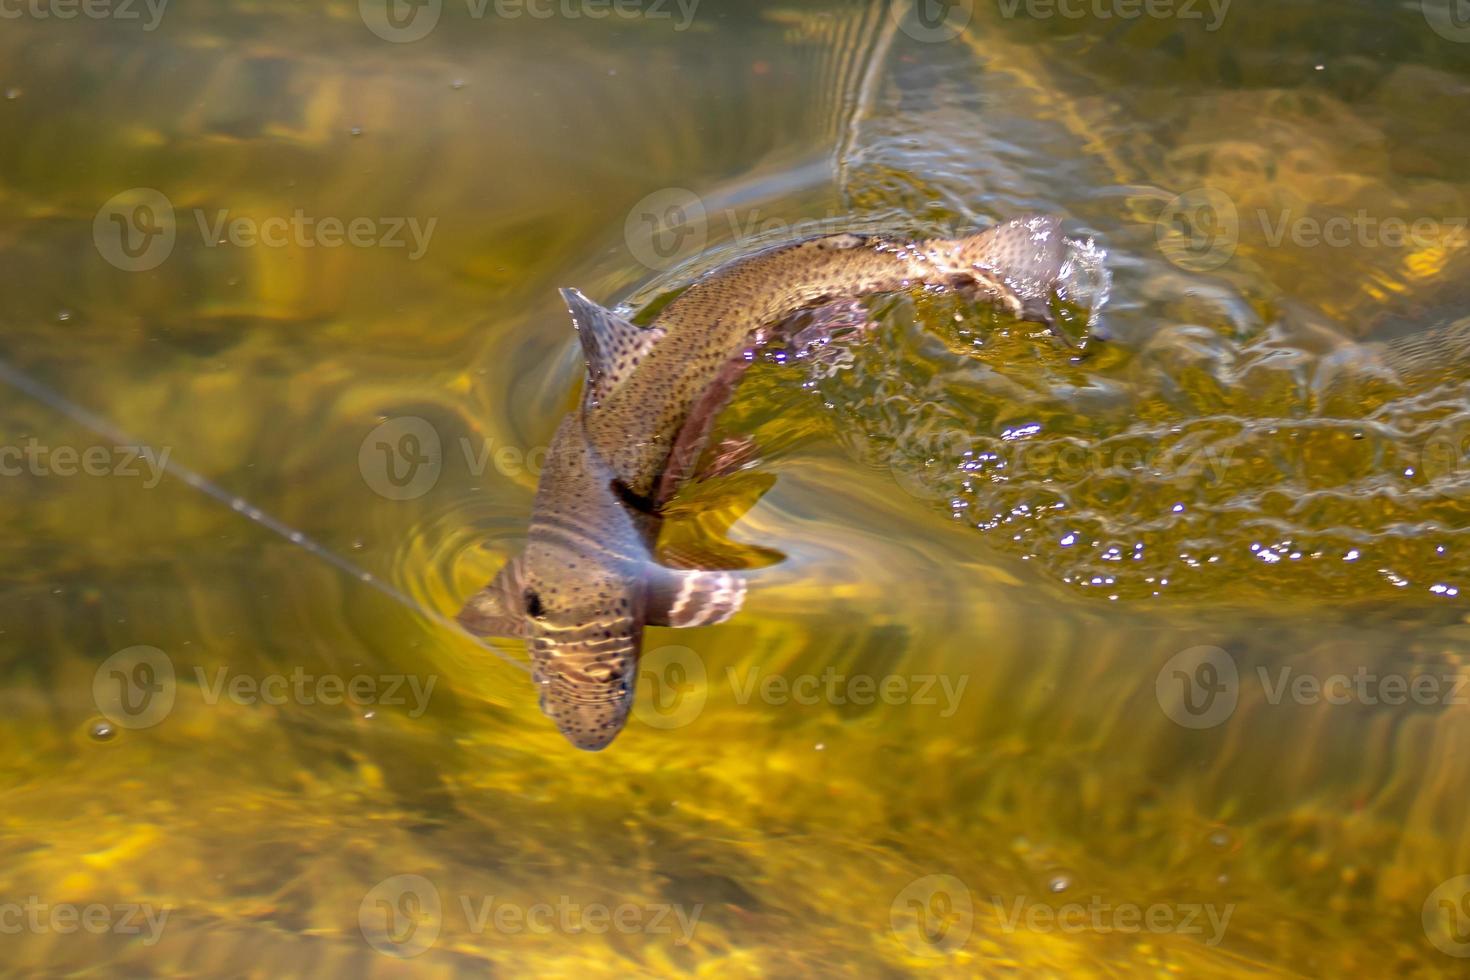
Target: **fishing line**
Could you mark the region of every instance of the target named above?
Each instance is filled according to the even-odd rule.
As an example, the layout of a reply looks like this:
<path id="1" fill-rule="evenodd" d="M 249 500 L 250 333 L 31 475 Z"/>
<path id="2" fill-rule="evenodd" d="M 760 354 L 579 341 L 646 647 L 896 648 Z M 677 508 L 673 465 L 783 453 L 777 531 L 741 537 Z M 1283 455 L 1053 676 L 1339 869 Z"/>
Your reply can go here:
<path id="1" fill-rule="evenodd" d="M 425 606 L 406 594 L 306 535 L 223 488 L 189 467 L 172 461 L 170 453 L 162 455 L 105 418 L 74 403 L 52 388 L 0 360 L 0 380 L 116 445 L 136 446 L 141 454 L 172 476 L 250 520 L 431 621 L 469 638 L 508 664 L 529 673 L 527 666 L 470 632 L 455 620 Z"/>

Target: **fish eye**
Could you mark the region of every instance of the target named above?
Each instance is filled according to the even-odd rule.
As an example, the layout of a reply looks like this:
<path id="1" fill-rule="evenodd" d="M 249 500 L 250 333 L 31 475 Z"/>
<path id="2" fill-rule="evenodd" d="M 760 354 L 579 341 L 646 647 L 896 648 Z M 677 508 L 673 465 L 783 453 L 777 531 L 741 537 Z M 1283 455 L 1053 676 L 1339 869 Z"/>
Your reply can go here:
<path id="1" fill-rule="evenodd" d="M 526 612 L 530 617 L 539 619 L 545 615 L 545 608 L 538 594 L 533 590 L 527 589 L 524 596 Z"/>

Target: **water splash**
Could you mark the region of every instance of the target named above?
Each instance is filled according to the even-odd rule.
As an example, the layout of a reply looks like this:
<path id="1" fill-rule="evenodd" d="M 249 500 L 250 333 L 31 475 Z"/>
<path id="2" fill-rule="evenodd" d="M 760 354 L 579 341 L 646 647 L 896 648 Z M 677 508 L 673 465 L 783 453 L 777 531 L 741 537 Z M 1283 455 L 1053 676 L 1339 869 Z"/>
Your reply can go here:
<path id="1" fill-rule="evenodd" d="M 1112 285 L 1112 275 L 1106 264 L 1108 253 L 1090 237 L 1085 240 L 1066 238 L 1067 255 L 1053 286 L 1057 297 L 1061 300 L 1087 310 L 1087 327 L 1090 333 L 1098 329 L 1102 312 L 1110 297 Z"/>

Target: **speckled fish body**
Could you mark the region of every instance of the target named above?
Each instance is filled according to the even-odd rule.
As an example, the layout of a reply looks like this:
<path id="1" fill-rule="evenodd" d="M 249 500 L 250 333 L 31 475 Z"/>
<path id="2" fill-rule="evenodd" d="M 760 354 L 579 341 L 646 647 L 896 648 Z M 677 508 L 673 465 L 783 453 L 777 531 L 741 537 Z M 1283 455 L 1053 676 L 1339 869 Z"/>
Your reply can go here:
<path id="1" fill-rule="evenodd" d="M 723 407 L 747 362 L 747 351 L 768 341 L 779 326 L 803 310 L 920 285 L 973 289 L 1022 318 L 1048 322 L 1047 303 L 1066 262 L 1066 244 L 1054 218 L 1015 220 L 969 237 L 913 242 L 844 233 L 778 247 L 728 264 L 696 282 L 660 312 L 651 325 L 641 329 L 572 290 L 563 290 L 587 360 L 588 374 L 581 406 L 563 421 L 554 437 L 536 495 L 526 548 L 460 612 L 461 623 L 478 634 L 520 637 L 527 640 L 543 708 L 573 745 L 593 751 L 605 747 L 620 732 L 630 711 L 643 632 L 648 625 L 683 627 L 720 623 L 738 611 L 745 594 L 744 578 L 730 569 L 673 567 L 655 560 L 661 508 L 693 474 L 715 415 Z"/>

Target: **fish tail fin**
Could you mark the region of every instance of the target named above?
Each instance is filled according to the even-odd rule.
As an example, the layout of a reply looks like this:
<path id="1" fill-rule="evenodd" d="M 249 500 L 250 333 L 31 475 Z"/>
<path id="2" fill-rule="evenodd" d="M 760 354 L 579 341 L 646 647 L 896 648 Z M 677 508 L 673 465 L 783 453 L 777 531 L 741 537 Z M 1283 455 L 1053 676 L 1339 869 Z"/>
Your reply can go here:
<path id="1" fill-rule="evenodd" d="M 989 229 L 974 238 L 978 254 L 971 259 L 975 264 L 1000 275 L 1022 300 L 1045 299 L 1052 292 L 1061 276 L 1068 257 L 1067 244 L 1061 230 L 1061 219 L 1054 216 L 1037 216 L 1008 221 Z"/>
<path id="2" fill-rule="evenodd" d="M 1091 238 L 1082 241 L 1064 236 L 1061 217 L 1043 215 L 1010 220 L 962 241 L 958 257 L 969 266 L 986 271 L 1005 286 L 1013 298 L 1016 314 L 1024 319 L 1048 325 L 1063 340 L 1076 346 L 1076 342 L 1061 332 L 1051 306 L 1054 299 L 1085 312 L 1087 335 L 1093 337 L 1111 288 L 1111 275 L 1105 264 L 1106 254 Z"/>

